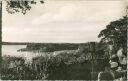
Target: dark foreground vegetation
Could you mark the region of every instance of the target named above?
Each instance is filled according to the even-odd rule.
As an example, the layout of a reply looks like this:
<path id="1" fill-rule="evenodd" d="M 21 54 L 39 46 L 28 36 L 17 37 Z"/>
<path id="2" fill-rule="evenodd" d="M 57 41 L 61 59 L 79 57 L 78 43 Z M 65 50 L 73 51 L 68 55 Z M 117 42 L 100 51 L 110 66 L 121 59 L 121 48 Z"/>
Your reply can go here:
<path id="1" fill-rule="evenodd" d="M 69 53 L 65 52 L 58 54 L 60 55 L 52 56 L 45 56 L 37 57 L 33 58 L 32 62 L 30 63 L 26 63 L 24 59 L 25 58 L 17 57 L 13 57 L 5 56 L 3 57 L 2 74 L 2 79 L 5 80 L 15 80 L 19 79 L 26 80 L 36 80 L 40 79 L 57 80 L 76 80 L 88 80 L 92 79 L 92 78 L 96 80 L 97 79 L 97 75 L 100 70 L 104 67 L 104 65 L 108 63 L 107 60 L 107 58 L 101 59 L 96 59 L 93 61 L 92 62 L 92 58 L 91 54 L 85 55 L 84 53 L 80 53 L 80 52 L 76 50 L 76 51 L 71 52 Z M 91 67 L 95 67 L 95 68 L 91 68 Z M 105 57 L 104 55 L 103 57 Z M 91 70 L 93 69 L 93 71 Z"/>
<path id="2" fill-rule="evenodd" d="M 26 62 L 26 60 L 25 59 L 21 57 L 17 57 L 3 56 L 2 75 L 2 79 L 5 80 L 15 80 L 19 79 L 24 80 L 35 80 L 39 79 L 58 80 L 80 80 L 88 80 L 92 79 L 97 80 L 97 75 L 100 70 L 109 62 L 107 61 L 109 57 L 106 47 L 106 45 L 100 43 L 94 42 L 88 42 L 90 43 L 80 44 L 51 44 L 51 46 L 52 48 L 58 46 L 63 47 L 61 51 L 56 51 L 56 49 L 60 49 L 58 48 L 56 48 L 54 52 L 53 51 L 50 55 L 48 54 L 47 54 L 43 56 L 38 56 L 34 58 L 33 58 L 31 62 Z M 70 46 L 75 48 L 77 50 L 72 50 L 69 48 Z M 53 53 L 58 53 L 57 55 L 53 55 Z M 37 44 L 38 48 L 40 45 L 38 46 Z M 47 43 L 46 46 L 48 45 Z M 45 45 L 44 43 L 43 45 Z M 47 53 L 46 51 L 45 53 Z M 96 53 L 93 53 L 94 52 Z"/>

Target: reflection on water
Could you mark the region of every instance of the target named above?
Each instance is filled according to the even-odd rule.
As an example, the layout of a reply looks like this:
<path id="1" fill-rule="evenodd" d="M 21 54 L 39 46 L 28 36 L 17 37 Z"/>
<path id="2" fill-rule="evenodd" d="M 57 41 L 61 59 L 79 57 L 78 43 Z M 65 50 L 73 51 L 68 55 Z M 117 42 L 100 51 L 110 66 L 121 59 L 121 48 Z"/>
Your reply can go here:
<path id="1" fill-rule="evenodd" d="M 31 61 L 32 58 L 38 56 L 45 55 L 43 53 L 33 52 L 25 52 L 27 51 L 23 52 L 18 52 L 17 50 L 21 49 L 22 48 L 26 48 L 26 45 L 2 45 L 2 56 L 6 56 L 4 55 L 8 56 L 9 55 L 10 56 L 23 57 L 28 61 Z"/>

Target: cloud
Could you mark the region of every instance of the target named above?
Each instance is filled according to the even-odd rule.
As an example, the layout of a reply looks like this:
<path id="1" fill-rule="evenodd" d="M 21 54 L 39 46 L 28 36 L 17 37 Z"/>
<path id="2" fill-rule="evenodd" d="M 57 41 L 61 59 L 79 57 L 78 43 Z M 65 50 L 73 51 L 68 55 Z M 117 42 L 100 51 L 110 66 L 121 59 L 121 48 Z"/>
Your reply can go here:
<path id="1" fill-rule="evenodd" d="M 36 6 L 26 15 L 25 16 L 19 15 L 14 15 L 2 14 L 4 15 L 3 26 L 3 40 L 12 41 L 25 41 L 44 42 L 83 42 L 95 40 L 99 40 L 97 37 L 98 33 L 103 29 L 104 29 L 107 24 L 111 21 L 119 19 L 123 14 L 123 6 L 122 2 L 108 1 L 85 1 L 79 2 L 81 1 L 72 2 L 60 1 L 56 2 L 52 1 L 54 2 L 48 2 L 41 6 L 40 5 L 36 7 Z"/>
<path id="2" fill-rule="evenodd" d="M 76 5 L 67 5 L 69 6 L 64 6 L 60 7 L 57 11 L 56 9 L 56 12 L 52 11 L 54 12 L 48 11 L 50 12 L 45 13 L 40 16 L 36 18 L 31 22 L 34 24 L 40 24 L 52 22 L 63 21 L 68 21 L 73 20 L 73 16 L 74 18 L 76 11 L 77 13 L 77 9 Z"/>
<path id="3" fill-rule="evenodd" d="M 73 23 L 78 22 L 90 22 L 88 23 L 97 22 L 109 22 L 114 19 L 117 18 L 118 18 L 124 14 L 124 8 L 123 3 L 119 2 L 114 3 L 110 1 L 111 2 L 102 1 L 98 3 L 97 1 L 92 1 L 94 2 L 90 2 L 76 3 L 66 3 L 64 6 L 61 2 L 62 5 L 57 6 L 53 5 L 52 6 L 54 10 L 48 9 L 50 10 L 46 12 L 41 14 L 40 16 L 35 18 L 35 19 L 32 20 L 32 24 L 37 25 L 45 24 L 55 22 L 75 22 Z M 47 5 L 48 8 L 51 5 Z"/>

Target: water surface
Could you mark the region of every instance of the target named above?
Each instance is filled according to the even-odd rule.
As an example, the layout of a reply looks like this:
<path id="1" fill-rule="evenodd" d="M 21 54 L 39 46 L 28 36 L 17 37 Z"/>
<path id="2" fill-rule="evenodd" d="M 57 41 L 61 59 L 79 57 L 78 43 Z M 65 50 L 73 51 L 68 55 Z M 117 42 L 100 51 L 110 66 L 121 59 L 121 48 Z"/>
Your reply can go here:
<path id="1" fill-rule="evenodd" d="M 4 55 L 9 56 L 21 57 L 25 58 L 25 59 L 30 61 L 30 59 L 31 61 L 33 57 L 39 56 L 44 54 L 45 53 L 32 52 L 24 51 L 26 52 L 22 52 L 16 51 L 22 48 L 26 48 L 26 45 L 2 45 L 2 56 L 6 56 Z"/>

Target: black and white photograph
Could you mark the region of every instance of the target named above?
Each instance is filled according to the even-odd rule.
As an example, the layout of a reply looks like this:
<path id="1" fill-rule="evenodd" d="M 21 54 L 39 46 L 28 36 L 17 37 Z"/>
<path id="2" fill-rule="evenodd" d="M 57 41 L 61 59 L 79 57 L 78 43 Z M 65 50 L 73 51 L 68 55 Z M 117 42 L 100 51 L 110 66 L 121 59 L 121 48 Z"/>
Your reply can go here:
<path id="1" fill-rule="evenodd" d="M 2 0 L 0 3 L 0 43 L 1 41 L 0 48 L 0 80 L 77 80 L 110 81 L 127 81 L 127 40 L 128 10 L 128 0 Z"/>

